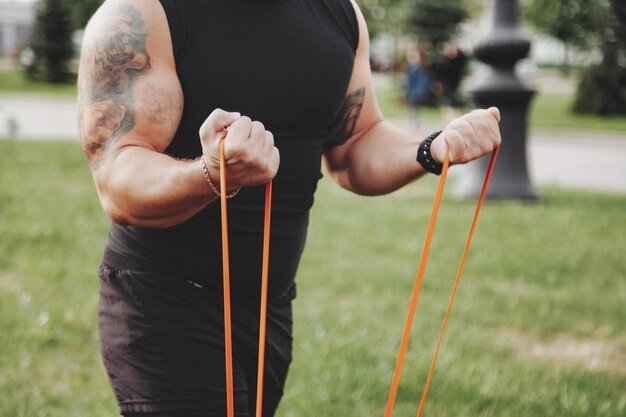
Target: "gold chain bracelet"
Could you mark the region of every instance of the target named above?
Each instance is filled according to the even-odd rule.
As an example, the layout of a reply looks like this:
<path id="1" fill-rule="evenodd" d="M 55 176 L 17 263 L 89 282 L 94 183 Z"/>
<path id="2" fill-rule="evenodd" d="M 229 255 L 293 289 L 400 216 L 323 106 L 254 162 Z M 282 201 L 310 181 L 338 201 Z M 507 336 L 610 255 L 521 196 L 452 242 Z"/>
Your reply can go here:
<path id="1" fill-rule="evenodd" d="M 205 162 L 204 157 L 200 156 L 199 160 L 202 166 L 205 176 L 210 188 L 217 197 L 221 197 L 221 194 L 214 185 L 211 179 Z M 227 199 L 231 198 L 237 195 L 241 189 L 241 187 L 240 187 L 228 194 L 226 196 Z"/>

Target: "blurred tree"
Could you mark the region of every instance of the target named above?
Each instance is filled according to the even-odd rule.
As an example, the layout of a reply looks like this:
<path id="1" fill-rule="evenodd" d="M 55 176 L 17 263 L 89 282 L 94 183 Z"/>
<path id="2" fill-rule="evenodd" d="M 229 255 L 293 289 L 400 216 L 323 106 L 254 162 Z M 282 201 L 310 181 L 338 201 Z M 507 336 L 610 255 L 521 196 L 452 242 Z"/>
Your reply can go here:
<path id="1" fill-rule="evenodd" d="M 596 24 L 595 34 L 600 40 L 600 48 L 602 55 L 601 62 L 588 68 L 584 73 L 578 88 L 574 105 L 574 111 L 578 113 L 587 113 L 601 115 L 626 115 L 626 8 L 623 0 L 596 0 L 602 11 Z"/>
<path id="2" fill-rule="evenodd" d="M 470 17 L 473 17 L 482 15 L 488 3 L 487 0 L 462 0 Z"/>
<path id="3" fill-rule="evenodd" d="M 83 29 L 86 25 L 90 18 L 104 1 L 105 0 L 67 0 L 70 6 L 71 12 L 70 18 L 71 16 L 72 27 L 76 30 Z"/>
<path id="4" fill-rule="evenodd" d="M 411 31 L 418 39 L 420 43 L 426 43 L 436 49 L 443 43 L 454 37 L 457 33 L 460 24 L 469 17 L 468 9 L 464 0 L 412 0 L 410 11 L 408 15 L 408 24 Z"/>
<path id="5" fill-rule="evenodd" d="M 403 11 L 407 4 L 408 0 L 365 0 L 359 1 L 359 5 L 367 22 L 370 36 L 373 39 L 383 33 L 394 32 L 399 33 L 403 32 Z"/>
<path id="6" fill-rule="evenodd" d="M 357 0 L 367 22 L 371 40 L 383 34 L 391 35 L 395 39 L 393 55 L 400 61 L 403 51 L 399 50 L 399 40 L 407 36 L 417 37 L 421 39 L 424 32 L 432 32 L 428 29 L 422 30 L 415 28 L 414 23 L 418 22 L 418 26 L 423 27 L 428 26 L 432 28 L 437 28 L 443 23 L 443 29 L 444 35 L 437 38 L 447 40 L 456 33 L 458 23 L 449 24 L 450 17 L 459 22 L 466 18 L 460 19 L 452 17 L 459 9 L 463 9 L 462 16 L 479 15 L 484 9 L 486 0 L 432 0 L 428 1 L 412 0 Z M 436 15 L 437 22 L 427 22 L 432 16 L 432 8 L 441 12 Z M 428 3 L 428 7 L 416 6 L 416 3 Z M 428 43 L 430 39 L 424 39 L 424 43 Z M 437 45 L 442 41 L 436 40 L 435 44 Z"/>
<path id="7" fill-rule="evenodd" d="M 588 113 L 600 115 L 626 115 L 626 8 L 623 0 L 530 0 L 526 7 L 524 15 L 528 21 L 540 31 L 560 40 L 568 47 L 575 47 L 585 50 L 596 49 L 601 52 L 601 61 L 585 70 L 577 91 L 573 110 L 578 113 Z M 563 64 L 567 68 L 567 61 Z"/>
<path id="8" fill-rule="evenodd" d="M 65 0 L 40 0 L 36 9 L 36 20 L 30 46 L 33 52 L 33 61 L 26 67 L 26 72 L 29 78 L 56 83 L 62 83 L 70 81 L 72 77 L 69 70 L 69 63 L 73 55 L 72 30 L 69 17 L 70 13 L 69 6 Z"/>
<path id="9" fill-rule="evenodd" d="M 414 6 L 415 0 L 359 0 L 358 2 L 361 9 L 367 22 L 371 38 L 374 38 L 383 32 L 396 31 L 400 33 L 413 32 L 407 25 L 413 14 L 411 10 Z M 453 8 L 458 3 L 463 4 L 467 12 L 471 15 L 477 15 L 483 12 L 485 0 L 456 0 L 452 2 Z M 432 4 L 443 3 L 444 8 L 448 7 L 447 1 L 443 0 L 441 2 L 435 1 L 431 1 Z"/>
<path id="10" fill-rule="evenodd" d="M 560 70 L 565 74 L 569 73 L 568 51 L 572 46 L 584 49 L 589 47 L 592 41 L 588 34 L 596 31 L 603 5 L 603 1 L 593 0 L 531 0 L 523 10 L 523 17 L 529 24 L 541 32 L 562 42 L 565 46 L 565 56 Z"/>

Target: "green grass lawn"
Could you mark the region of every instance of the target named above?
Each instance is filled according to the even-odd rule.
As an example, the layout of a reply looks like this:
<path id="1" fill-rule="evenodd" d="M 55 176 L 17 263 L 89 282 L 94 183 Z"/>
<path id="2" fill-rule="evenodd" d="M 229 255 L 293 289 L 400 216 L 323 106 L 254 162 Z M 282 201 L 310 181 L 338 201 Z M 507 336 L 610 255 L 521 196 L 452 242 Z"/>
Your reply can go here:
<path id="1" fill-rule="evenodd" d="M 14 70 L 0 70 L 0 93 L 20 93 L 43 94 L 51 94 L 65 96 L 76 96 L 76 86 L 74 83 L 68 84 L 53 84 L 42 82 L 33 81 L 28 79 L 23 72 Z"/>
<path id="2" fill-rule="evenodd" d="M 552 94 L 537 94 L 531 103 L 529 118 L 529 122 L 532 127 L 551 128 L 585 129 L 590 130 L 605 130 L 626 133 L 626 116 L 611 116 L 603 117 L 573 114 L 570 110 L 573 106 L 574 100 L 574 96 L 568 96 Z"/>
<path id="3" fill-rule="evenodd" d="M 626 196 L 545 190 L 543 203 L 488 202 L 483 209 L 424 412 L 427 416 L 484 417 L 555 416 L 572 417 L 620 417 L 626 414 L 626 331 L 624 324 L 626 260 Z M 117 410 L 99 358 L 97 330 L 97 280 L 95 273 L 107 228 L 79 144 L 0 141 L 0 417 L 114 416 Z M 295 337 L 294 362 L 278 417 L 382 416 L 437 180 L 429 177 L 385 198 L 357 197 L 344 192 L 325 178 L 321 183 L 311 220 L 309 240 L 299 274 L 299 295 L 295 303 Z M 441 210 L 399 392 L 395 416 L 414 416 L 473 211 L 473 203 L 445 199 Z"/>

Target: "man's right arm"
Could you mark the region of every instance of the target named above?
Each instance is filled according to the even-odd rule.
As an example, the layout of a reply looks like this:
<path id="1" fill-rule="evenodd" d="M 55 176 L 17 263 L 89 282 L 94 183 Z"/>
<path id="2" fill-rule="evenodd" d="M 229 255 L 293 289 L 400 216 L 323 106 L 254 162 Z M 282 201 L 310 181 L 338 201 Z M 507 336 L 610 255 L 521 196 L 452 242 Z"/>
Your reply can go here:
<path id="1" fill-rule="evenodd" d="M 158 1 L 108 0 L 96 13 L 87 27 L 82 48 L 78 83 L 79 89 L 79 122 L 82 147 L 88 159 L 101 203 L 106 213 L 114 222 L 149 227 L 168 227 L 185 221 L 217 197 L 209 189 L 200 161 L 181 161 L 164 154 L 178 127 L 183 109 L 183 93 L 176 73 L 166 16 Z M 232 167 L 228 189 L 261 183 L 274 176 L 278 166 L 277 150 L 273 149 L 273 138 L 262 125 L 238 114 L 215 110 L 200 128 L 199 136 L 210 177 L 219 185 L 219 169 L 217 161 L 217 142 L 226 134 L 224 126 L 232 126 L 228 133 L 227 161 Z M 248 145 L 251 139 L 255 139 L 256 147 Z"/>

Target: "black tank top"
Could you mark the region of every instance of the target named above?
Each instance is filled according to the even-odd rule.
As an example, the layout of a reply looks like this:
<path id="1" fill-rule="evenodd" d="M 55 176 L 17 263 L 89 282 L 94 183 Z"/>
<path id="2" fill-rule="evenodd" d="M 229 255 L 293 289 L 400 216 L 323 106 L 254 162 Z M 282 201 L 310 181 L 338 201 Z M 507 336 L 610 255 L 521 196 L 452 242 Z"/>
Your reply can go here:
<path id="1" fill-rule="evenodd" d="M 178 130 L 166 153 L 176 158 L 194 158 L 201 155 L 198 131 L 207 116 L 216 108 L 239 112 L 263 123 L 274 135 L 281 157 L 281 164 L 273 185 L 273 201 L 269 288 L 270 298 L 276 298 L 291 290 L 304 245 L 309 211 L 321 172 L 321 158 L 327 144 L 330 129 L 344 101 L 352 72 L 359 34 L 355 12 L 349 0 L 160 0 L 169 22 L 177 71 L 184 94 L 184 109 Z M 177 226 L 165 229 L 154 229 L 111 224 L 103 261 L 111 266 L 171 274 L 219 290 L 222 278 L 220 204 L 211 204 L 191 219 Z M 264 187 L 246 187 L 234 198 L 229 200 L 229 236 L 231 260 L 231 288 L 235 298 L 258 300 L 260 288 L 264 194 Z"/>

